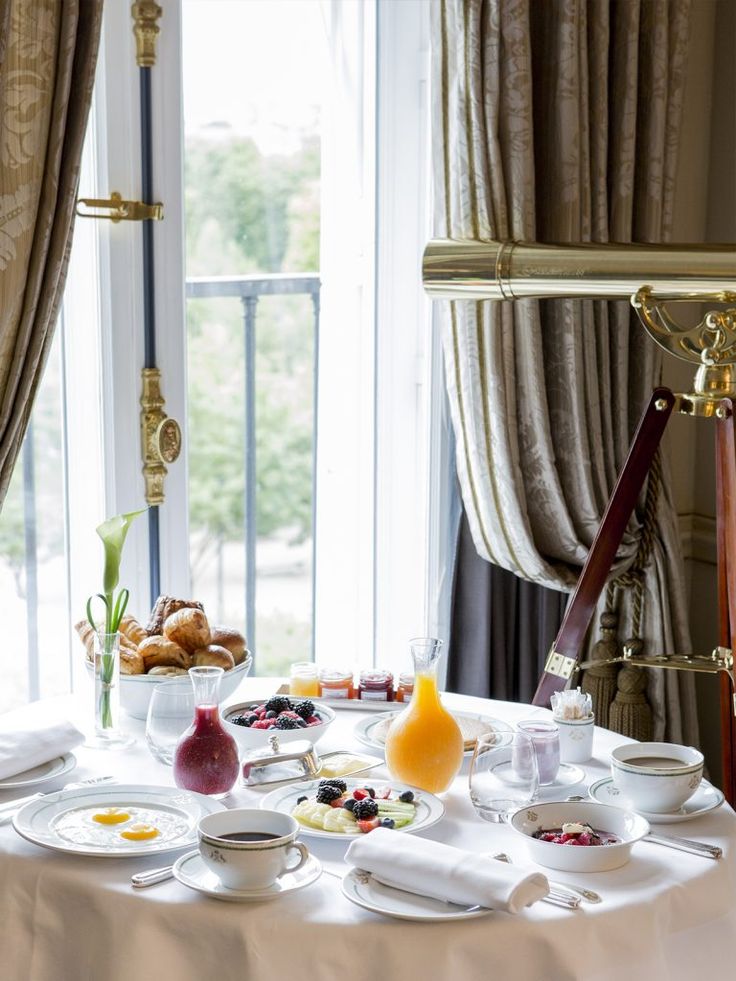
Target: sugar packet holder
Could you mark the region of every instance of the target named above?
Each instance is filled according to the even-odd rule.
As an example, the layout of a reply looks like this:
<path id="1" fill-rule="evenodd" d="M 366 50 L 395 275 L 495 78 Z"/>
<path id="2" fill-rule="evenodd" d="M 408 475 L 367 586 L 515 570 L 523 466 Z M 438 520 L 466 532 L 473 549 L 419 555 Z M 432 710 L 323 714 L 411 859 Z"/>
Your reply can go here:
<path id="1" fill-rule="evenodd" d="M 590 695 L 577 688 L 551 694 L 551 702 L 554 720 L 559 729 L 560 749 L 560 761 L 568 763 L 579 763 L 589 761 L 593 754 L 594 724 L 595 720 Z"/>

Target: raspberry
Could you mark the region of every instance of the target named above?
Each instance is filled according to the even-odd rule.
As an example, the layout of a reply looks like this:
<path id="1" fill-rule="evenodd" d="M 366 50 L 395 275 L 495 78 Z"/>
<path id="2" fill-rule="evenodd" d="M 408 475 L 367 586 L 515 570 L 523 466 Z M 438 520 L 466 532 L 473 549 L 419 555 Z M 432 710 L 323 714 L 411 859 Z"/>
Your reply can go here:
<path id="1" fill-rule="evenodd" d="M 308 725 L 315 725 L 320 724 L 322 720 L 321 720 L 319 716 L 313 715 L 306 719 Z"/>

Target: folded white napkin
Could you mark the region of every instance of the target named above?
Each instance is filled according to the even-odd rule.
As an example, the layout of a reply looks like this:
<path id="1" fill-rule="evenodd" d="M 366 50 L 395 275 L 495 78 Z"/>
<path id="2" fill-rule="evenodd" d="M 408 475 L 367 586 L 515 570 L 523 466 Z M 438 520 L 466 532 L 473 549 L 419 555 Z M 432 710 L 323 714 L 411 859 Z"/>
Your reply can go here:
<path id="1" fill-rule="evenodd" d="M 84 735 L 67 720 L 62 719 L 41 723 L 37 713 L 30 708 L 27 712 L 14 712 L 0 718 L 0 779 L 5 779 L 47 762 L 67 752 L 84 741 Z"/>
<path id="2" fill-rule="evenodd" d="M 352 842 L 346 854 L 346 863 L 371 873 L 381 882 L 420 895 L 464 905 L 478 905 L 514 913 L 546 896 L 549 891 L 548 880 L 540 873 L 527 873 L 486 856 L 433 841 L 381 828 L 377 828 Z"/>

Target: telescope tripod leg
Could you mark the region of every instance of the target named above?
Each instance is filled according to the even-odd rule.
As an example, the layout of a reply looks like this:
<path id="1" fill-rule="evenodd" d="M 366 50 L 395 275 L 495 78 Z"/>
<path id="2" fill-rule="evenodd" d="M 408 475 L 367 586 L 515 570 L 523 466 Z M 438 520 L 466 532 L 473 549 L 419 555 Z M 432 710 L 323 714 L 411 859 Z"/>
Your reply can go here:
<path id="1" fill-rule="evenodd" d="M 719 407 L 726 411 L 716 419 L 716 500 L 719 622 L 720 645 L 732 650 L 736 649 L 736 421 L 733 403 L 730 399 L 724 399 Z M 732 805 L 736 800 L 736 693 L 732 690 L 729 675 L 721 675 L 721 716 L 723 784 L 727 799 Z"/>

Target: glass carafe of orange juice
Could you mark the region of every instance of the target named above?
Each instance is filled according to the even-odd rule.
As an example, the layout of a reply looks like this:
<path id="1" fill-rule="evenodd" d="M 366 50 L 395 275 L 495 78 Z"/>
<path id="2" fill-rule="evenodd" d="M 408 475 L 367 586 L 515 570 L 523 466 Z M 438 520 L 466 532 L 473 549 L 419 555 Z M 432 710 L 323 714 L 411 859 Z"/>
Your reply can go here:
<path id="1" fill-rule="evenodd" d="M 388 732 L 385 747 L 386 762 L 392 778 L 431 792 L 442 792 L 448 788 L 461 767 L 464 748 L 463 738 L 458 725 L 450 713 L 442 706 L 437 687 L 437 671 L 442 641 L 434 638 L 416 638 L 410 642 L 415 671 L 414 689 L 409 706 L 392 723 Z"/>

